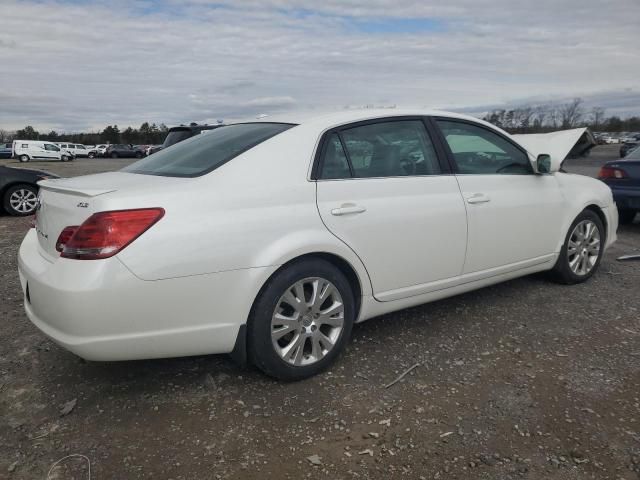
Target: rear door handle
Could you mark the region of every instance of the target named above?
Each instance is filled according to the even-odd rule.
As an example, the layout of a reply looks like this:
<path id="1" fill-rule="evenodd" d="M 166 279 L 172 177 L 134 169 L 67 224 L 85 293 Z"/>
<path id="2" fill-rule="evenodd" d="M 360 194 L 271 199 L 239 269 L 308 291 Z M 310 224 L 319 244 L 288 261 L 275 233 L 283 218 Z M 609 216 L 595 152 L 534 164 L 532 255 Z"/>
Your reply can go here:
<path id="1" fill-rule="evenodd" d="M 490 199 L 487 195 L 479 193 L 477 193 L 467 198 L 467 202 L 470 204 L 474 204 L 485 203 L 490 201 Z"/>
<path id="2" fill-rule="evenodd" d="M 346 203 L 340 206 L 342 207 L 336 208 L 331 210 L 331 214 L 335 216 L 341 216 L 345 215 L 354 214 L 364 213 L 367 209 L 365 207 L 350 203 Z"/>

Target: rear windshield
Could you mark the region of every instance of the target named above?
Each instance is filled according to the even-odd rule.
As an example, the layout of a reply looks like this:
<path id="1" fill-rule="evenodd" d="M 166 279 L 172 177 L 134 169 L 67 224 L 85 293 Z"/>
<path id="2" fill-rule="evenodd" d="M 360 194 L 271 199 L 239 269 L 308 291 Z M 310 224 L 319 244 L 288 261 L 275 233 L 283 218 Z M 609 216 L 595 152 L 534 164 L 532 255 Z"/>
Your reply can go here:
<path id="1" fill-rule="evenodd" d="M 242 153 L 270 138 L 292 127 L 292 124 L 272 123 L 247 123 L 226 126 L 216 129 L 205 135 L 197 135 L 125 167 L 122 171 L 133 173 L 164 176 L 187 177 L 193 177 L 202 175 L 211 171 Z"/>
<path id="2" fill-rule="evenodd" d="M 166 148 L 182 141 L 191 137 L 192 133 L 190 129 L 177 129 L 169 132 L 163 143 L 163 148 Z"/>

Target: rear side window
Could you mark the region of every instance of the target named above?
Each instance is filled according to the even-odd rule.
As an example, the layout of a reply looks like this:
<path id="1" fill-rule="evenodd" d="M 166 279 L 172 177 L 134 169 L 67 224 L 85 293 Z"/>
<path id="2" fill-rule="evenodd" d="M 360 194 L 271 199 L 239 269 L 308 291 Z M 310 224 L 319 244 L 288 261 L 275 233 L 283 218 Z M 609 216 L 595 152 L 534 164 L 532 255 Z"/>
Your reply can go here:
<path id="1" fill-rule="evenodd" d="M 460 174 L 533 174 L 533 169 L 526 153 L 504 138 L 486 128 L 462 122 L 443 120 L 438 120 L 437 123 L 451 151 Z"/>
<path id="2" fill-rule="evenodd" d="M 342 142 L 336 133 L 329 137 L 324 156 L 320 178 L 327 179 L 352 177 L 363 178 L 435 175 L 441 173 L 435 150 L 422 121 L 418 120 L 404 120 L 400 121 L 379 122 L 341 130 Z M 346 157 L 343 161 L 344 149 L 346 149 Z M 348 163 L 344 166 L 345 162 L 350 162 L 351 170 Z"/>
<path id="3" fill-rule="evenodd" d="M 292 127 L 292 124 L 272 123 L 248 123 L 231 125 L 219 128 L 206 135 L 197 135 L 125 167 L 122 171 L 133 173 L 166 176 L 189 177 L 199 176 L 209 172 L 244 152 L 272 137 Z"/>

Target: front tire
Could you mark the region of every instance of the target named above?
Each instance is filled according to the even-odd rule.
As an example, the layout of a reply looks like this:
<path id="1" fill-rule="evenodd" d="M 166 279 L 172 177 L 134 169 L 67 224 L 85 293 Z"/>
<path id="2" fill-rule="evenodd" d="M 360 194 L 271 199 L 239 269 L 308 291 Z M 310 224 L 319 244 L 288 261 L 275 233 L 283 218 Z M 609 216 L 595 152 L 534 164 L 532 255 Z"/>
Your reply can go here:
<path id="1" fill-rule="evenodd" d="M 602 258 L 606 235 L 604 226 L 599 216 L 591 210 L 585 210 L 576 217 L 569 229 L 557 261 L 552 271 L 552 275 L 557 282 L 565 284 L 573 284 L 585 282 L 595 273 L 598 268 Z"/>
<path id="2" fill-rule="evenodd" d="M 114 158 L 118 158 L 118 154 L 114 152 L 110 154 L 110 157 L 116 159 Z"/>
<path id="3" fill-rule="evenodd" d="M 297 261 L 279 271 L 267 282 L 253 305 L 248 324 L 248 353 L 253 363 L 266 374 L 281 380 L 291 381 L 304 379 L 317 374 L 330 366 L 344 348 L 350 336 L 355 316 L 355 303 L 353 293 L 349 283 L 341 271 L 328 262 L 319 259 Z"/>
<path id="4" fill-rule="evenodd" d="M 89 153 L 88 156 L 89 159 L 94 159 L 96 156 L 96 154 L 92 152 L 93 153 Z"/>
<path id="5" fill-rule="evenodd" d="M 37 188 L 31 185 L 25 184 L 11 186 L 5 193 L 3 199 L 3 207 L 8 214 L 14 216 L 25 216 L 34 214 L 37 207 Z"/>

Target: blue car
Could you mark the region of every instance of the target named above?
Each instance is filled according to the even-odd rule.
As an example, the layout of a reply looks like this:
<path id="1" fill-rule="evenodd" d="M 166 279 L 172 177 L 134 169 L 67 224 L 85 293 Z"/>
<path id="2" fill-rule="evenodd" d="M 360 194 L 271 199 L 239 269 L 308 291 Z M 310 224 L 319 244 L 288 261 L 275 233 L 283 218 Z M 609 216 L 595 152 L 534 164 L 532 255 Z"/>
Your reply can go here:
<path id="1" fill-rule="evenodd" d="M 612 190 L 614 199 L 618 207 L 619 219 L 620 224 L 632 223 L 636 215 L 640 210 L 640 146 L 626 155 L 624 159 L 617 160 L 608 162 L 603 165 L 597 177 L 607 184 Z"/>
<path id="2" fill-rule="evenodd" d="M 5 159 L 11 158 L 12 156 L 12 144 L 10 143 L 5 143 L 7 144 L 2 143 L 1 145 L 0 143 L 0 159 L 4 158 Z"/>

